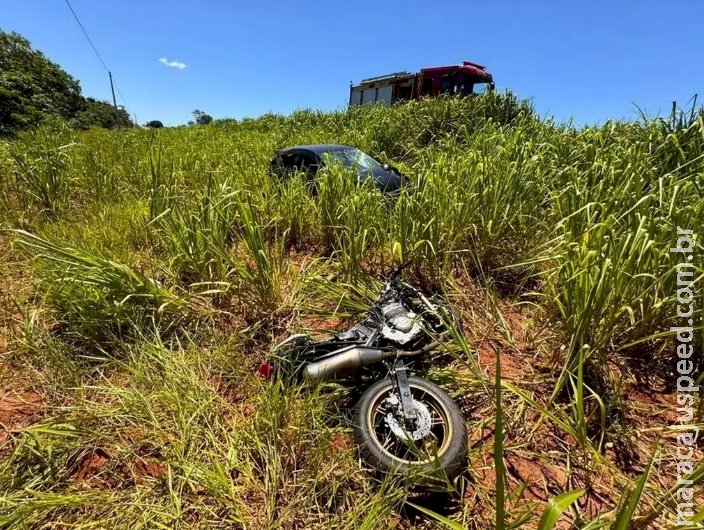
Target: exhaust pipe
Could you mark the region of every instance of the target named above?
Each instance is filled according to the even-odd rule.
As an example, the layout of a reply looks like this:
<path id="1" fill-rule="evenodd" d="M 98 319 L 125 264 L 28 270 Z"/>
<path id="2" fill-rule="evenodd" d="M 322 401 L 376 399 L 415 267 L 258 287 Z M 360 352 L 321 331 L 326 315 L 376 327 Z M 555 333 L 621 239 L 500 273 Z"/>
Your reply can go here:
<path id="1" fill-rule="evenodd" d="M 354 347 L 347 349 L 343 349 L 338 353 L 324 359 L 309 364 L 304 368 L 303 373 L 306 382 L 314 384 L 332 377 L 341 372 L 351 372 L 361 367 L 377 363 L 388 357 L 395 356 L 394 352 L 382 350 L 376 348 Z"/>

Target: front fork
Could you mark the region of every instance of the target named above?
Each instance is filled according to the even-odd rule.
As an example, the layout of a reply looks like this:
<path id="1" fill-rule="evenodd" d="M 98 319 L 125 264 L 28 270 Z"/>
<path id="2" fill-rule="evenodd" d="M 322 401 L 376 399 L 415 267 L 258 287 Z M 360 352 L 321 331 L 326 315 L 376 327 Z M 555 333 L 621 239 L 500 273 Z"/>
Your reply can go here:
<path id="1" fill-rule="evenodd" d="M 414 402 L 410 386 L 408 382 L 408 368 L 402 359 L 395 359 L 390 371 L 390 376 L 398 393 L 401 409 L 407 428 L 413 429 L 414 424 L 417 417 L 415 410 Z"/>

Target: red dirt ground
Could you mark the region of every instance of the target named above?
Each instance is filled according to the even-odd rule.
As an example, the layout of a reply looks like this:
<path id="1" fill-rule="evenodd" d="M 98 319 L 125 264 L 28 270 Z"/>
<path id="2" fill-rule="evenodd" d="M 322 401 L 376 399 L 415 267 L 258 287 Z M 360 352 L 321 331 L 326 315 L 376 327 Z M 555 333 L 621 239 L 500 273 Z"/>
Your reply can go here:
<path id="1" fill-rule="evenodd" d="M 42 416 L 42 400 L 39 394 L 31 390 L 24 388 L 13 389 L 13 388 L 6 387 L 0 389 L 0 456 L 2 456 L 10 450 L 12 436 L 34 423 Z M 5 369 L 5 365 L 0 365 L 0 369 Z"/>

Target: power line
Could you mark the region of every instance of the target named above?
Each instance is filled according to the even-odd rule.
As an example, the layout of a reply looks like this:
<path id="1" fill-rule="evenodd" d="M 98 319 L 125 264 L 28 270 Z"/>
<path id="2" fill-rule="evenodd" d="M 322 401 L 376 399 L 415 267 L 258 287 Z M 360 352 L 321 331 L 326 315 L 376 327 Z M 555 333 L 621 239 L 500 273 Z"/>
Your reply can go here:
<path id="1" fill-rule="evenodd" d="M 115 84 L 115 88 L 117 92 L 119 97 L 123 104 L 126 104 L 125 99 L 120 90 L 116 82 Z"/>
<path id="2" fill-rule="evenodd" d="M 108 72 L 112 89 L 113 84 L 118 93 L 124 107 L 127 106 L 125 99 L 113 78 L 111 71 L 106 64 L 87 32 L 70 3 L 69 0 L 65 0 L 65 2 L 94 52 L 97 57 L 104 68 Z M 114 100 L 114 90 L 113 92 L 113 101 L 116 109 L 117 106 Z"/>
<path id="3" fill-rule="evenodd" d="M 86 38 L 96 55 L 106 71 L 110 71 L 109 69 L 103 60 L 97 49 L 90 38 L 87 32 L 70 3 L 69 0 L 65 0 L 65 2 L 69 8 L 79 26 Z"/>
<path id="4" fill-rule="evenodd" d="M 126 108 L 126 101 L 119 88 L 119 87 L 115 81 L 114 85 L 117 92 L 124 107 L 125 106 Z"/>

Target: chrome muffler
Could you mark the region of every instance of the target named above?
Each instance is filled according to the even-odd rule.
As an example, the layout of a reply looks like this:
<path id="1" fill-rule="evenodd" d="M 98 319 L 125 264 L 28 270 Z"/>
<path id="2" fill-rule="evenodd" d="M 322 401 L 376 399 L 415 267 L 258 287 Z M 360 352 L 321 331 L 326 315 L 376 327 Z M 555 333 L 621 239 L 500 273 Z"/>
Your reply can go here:
<path id="1" fill-rule="evenodd" d="M 334 353 L 328 357 L 309 364 L 304 368 L 303 373 L 306 382 L 313 384 L 331 378 L 337 374 L 343 372 L 352 372 L 361 367 L 377 363 L 386 358 L 394 356 L 394 352 L 382 350 L 377 348 L 371 348 L 350 346 L 350 347 L 339 350 L 339 353 Z"/>

